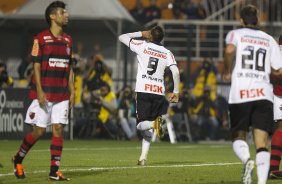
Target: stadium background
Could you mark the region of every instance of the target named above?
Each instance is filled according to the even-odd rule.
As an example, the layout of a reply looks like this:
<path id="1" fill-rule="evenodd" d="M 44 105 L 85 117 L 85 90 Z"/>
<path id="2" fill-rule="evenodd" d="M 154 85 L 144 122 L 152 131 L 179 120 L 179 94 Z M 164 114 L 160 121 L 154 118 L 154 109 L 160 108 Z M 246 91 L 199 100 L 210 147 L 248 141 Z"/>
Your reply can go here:
<path id="1" fill-rule="evenodd" d="M 92 125 L 95 118 L 82 119 L 90 114 L 85 113 L 85 105 L 82 97 L 88 82 L 95 86 L 93 79 L 94 65 L 97 60 L 102 61 L 106 69 L 107 75 L 102 79 L 110 84 L 112 91 L 115 95 L 118 102 L 124 86 L 128 85 L 134 88 L 137 63 L 132 53 L 118 41 L 118 35 L 127 32 L 147 29 L 155 25 L 163 26 L 166 34 L 163 44 L 174 53 L 176 59 L 181 72 L 181 103 L 176 107 L 171 107 L 168 112 L 172 125 L 173 135 L 169 137 L 171 142 L 201 140 L 229 140 L 228 121 L 226 101 L 229 91 L 229 84 L 222 81 L 224 38 L 228 31 L 240 26 L 238 19 L 240 7 L 250 3 L 256 5 L 260 11 L 261 28 L 278 39 L 282 25 L 281 1 L 247 0 L 217 0 L 213 1 L 203 0 L 180 1 L 176 0 L 133 0 L 129 1 L 123 0 L 109 0 L 105 1 L 91 0 L 66 0 L 71 21 L 65 31 L 74 37 L 74 57 L 78 62 L 76 69 L 76 87 L 77 93 L 76 106 L 70 116 L 71 126 L 66 128 L 68 138 L 86 138 L 78 133 L 83 126 L 100 131 L 100 129 Z M 27 96 L 28 86 L 32 70 L 29 57 L 33 36 L 37 33 L 46 28 L 44 16 L 44 11 L 50 0 L 45 1 L 37 0 L 0 0 L 0 51 L 0 62 L 6 70 L 9 79 L 1 82 L 0 102 L 1 106 L 0 130 L 2 138 L 20 138 L 30 129 L 23 124 L 25 110 L 29 103 Z M 123 126 L 119 125 L 119 117 L 111 116 L 116 124 L 114 132 L 109 132 L 106 127 L 105 134 L 115 133 L 117 136 L 106 136 L 102 138 L 128 139 Z M 210 127 L 208 120 L 205 122 L 206 126 L 197 124 L 199 116 L 206 116 L 216 118 L 218 122 L 218 127 Z M 204 106 L 197 99 L 207 94 L 212 105 Z M 203 75 L 205 63 L 210 68 Z M 168 92 L 173 86 L 168 82 L 166 85 Z M 209 109 L 209 114 L 202 114 L 205 108 Z M 93 132 L 88 138 L 97 138 Z M 205 130 L 212 129 L 213 134 Z M 129 138 L 138 138 L 138 134 Z"/>
<path id="2" fill-rule="evenodd" d="M 62 0 L 68 4 L 67 8 L 70 14 L 70 20 L 66 32 L 74 37 L 74 56 L 78 62 L 76 69 L 76 87 L 79 95 L 76 100 L 76 105 L 70 116 L 71 126 L 66 127 L 65 132 L 66 139 L 61 170 L 72 179 L 69 183 L 167 183 L 216 184 L 221 183 L 234 184 L 239 183 L 242 167 L 233 153 L 229 142 L 228 121 L 228 113 L 226 103 L 230 85 L 222 81 L 224 38 L 228 31 L 240 26 L 238 19 L 239 10 L 243 5 L 251 3 L 258 7 L 261 21 L 261 29 L 272 35 L 277 40 L 281 33 L 282 23 L 281 0 L 156 0 L 156 7 L 150 8 L 152 0 Z M 106 126 L 97 126 L 97 117 L 87 117 L 97 111 L 86 112 L 85 105 L 81 96 L 85 89 L 85 85 L 89 83 L 96 85 L 93 76 L 94 64 L 101 60 L 107 73 L 102 78 L 111 85 L 112 92 L 116 94 L 116 100 L 120 102 L 124 86 L 134 87 L 137 64 L 133 54 L 118 41 L 118 34 L 146 29 L 158 24 L 164 28 L 166 34 L 163 44 L 173 52 L 181 72 L 181 101 L 178 105 L 170 107 L 167 122 L 170 126 L 170 130 L 162 140 L 154 139 L 148 162 L 148 167 L 142 168 L 135 166 L 140 149 L 139 135 L 135 133 L 135 128 L 129 127 L 133 136 L 128 138 L 117 112 L 111 114 L 116 128 L 114 136 L 111 128 Z M 44 10 L 51 0 L 0 0 L 0 81 L 0 183 L 50 183 L 43 179 L 48 175 L 49 159 L 49 140 L 39 141 L 32 150 L 24 163 L 27 179 L 19 181 L 13 175 L 10 158 L 17 148 L 22 138 L 32 128 L 23 124 L 27 107 L 29 106 L 28 93 L 28 85 L 32 71 L 29 59 L 33 36 L 47 27 L 44 18 Z M 216 118 L 219 123 L 218 128 L 210 127 L 207 120 L 205 126 L 199 126 L 196 119 L 203 114 L 203 106 L 196 99 L 204 95 L 214 106 L 207 106 L 209 113 L 203 115 Z M 203 75 L 205 68 L 207 63 L 209 67 L 207 76 Z M 135 10 L 136 2 L 141 2 L 142 6 Z M 2 69 L 5 65 L 7 75 L 3 75 Z M 166 86 L 169 91 L 172 85 L 167 82 Z M 139 14 L 146 10 L 148 14 Z M 127 109 L 134 111 L 134 106 Z M 274 180 L 268 183 L 279 183 Z M 252 148 L 252 155 L 256 154 Z M 153 12 L 160 11 L 159 15 Z M 48 132 L 45 138 L 49 139 Z M 134 113 L 129 115 L 134 118 Z"/>

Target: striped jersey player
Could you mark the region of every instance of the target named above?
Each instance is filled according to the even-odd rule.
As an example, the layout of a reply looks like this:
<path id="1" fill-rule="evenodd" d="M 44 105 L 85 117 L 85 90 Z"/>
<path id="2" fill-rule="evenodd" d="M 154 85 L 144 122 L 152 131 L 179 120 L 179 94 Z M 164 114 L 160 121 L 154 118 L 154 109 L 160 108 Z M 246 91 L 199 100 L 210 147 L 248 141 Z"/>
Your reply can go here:
<path id="1" fill-rule="evenodd" d="M 33 130 L 26 135 L 18 151 L 12 159 L 14 166 L 14 174 L 19 179 L 25 178 L 22 162 L 32 147 L 42 136 L 46 131 L 47 126 L 51 125 L 52 129 L 52 136 L 50 148 L 51 157 L 50 164 L 50 171 L 48 179 L 58 181 L 63 180 L 67 180 L 59 170 L 62 151 L 63 149 L 63 137 L 64 127 L 68 122 L 69 108 L 74 104 L 74 86 L 72 64 L 72 39 L 70 36 L 63 32 L 63 28 L 68 22 L 68 14 L 65 8 L 66 4 L 61 1 L 54 1 L 46 8 L 45 13 L 46 20 L 50 27 L 44 31 L 35 36 L 31 54 L 34 68 L 34 73 L 29 96 L 33 100 L 27 111 L 25 122 L 34 126 Z"/>

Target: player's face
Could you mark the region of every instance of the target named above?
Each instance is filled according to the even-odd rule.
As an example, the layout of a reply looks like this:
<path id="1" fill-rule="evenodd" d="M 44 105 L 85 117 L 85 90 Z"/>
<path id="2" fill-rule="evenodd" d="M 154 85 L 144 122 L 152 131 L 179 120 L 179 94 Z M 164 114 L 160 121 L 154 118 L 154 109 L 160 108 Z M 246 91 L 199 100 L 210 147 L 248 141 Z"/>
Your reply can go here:
<path id="1" fill-rule="evenodd" d="M 65 9 L 61 8 L 58 8 L 54 15 L 55 15 L 54 18 L 55 23 L 60 26 L 66 26 L 68 23 L 69 14 L 68 13 Z"/>

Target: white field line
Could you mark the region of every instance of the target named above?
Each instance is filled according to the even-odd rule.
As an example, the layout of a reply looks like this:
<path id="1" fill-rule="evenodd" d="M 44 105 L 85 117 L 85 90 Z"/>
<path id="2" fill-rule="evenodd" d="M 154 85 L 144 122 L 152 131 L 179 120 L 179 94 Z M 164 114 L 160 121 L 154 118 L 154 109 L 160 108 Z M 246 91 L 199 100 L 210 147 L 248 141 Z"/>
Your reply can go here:
<path id="1" fill-rule="evenodd" d="M 96 151 L 100 151 L 117 150 L 134 150 L 142 148 L 139 146 L 135 146 L 133 147 L 110 147 L 92 148 L 63 148 L 64 151 L 92 151 L 90 150 Z M 184 146 L 177 146 L 173 147 L 169 146 L 153 146 L 152 149 L 165 149 L 169 148 L 184 149 L 189 149 L 202 148 L 202 146 L 192 145 L 186 145 Z M 231 146 L 219 145 L 208 145 L 210 146 L 206 146 L 206 148 L 218 148 L 229 147 Z M 33 152 L 43 152 L 50 151 L 49 149 L 34 149 Z"/>
<path id="2" fill-rule="evenodd" d="M 139 166 L 134 166 L 116 167 L 97 167 L 78 169 L 80 168 L 70 169 L 63 169 L 60 171 L 67 172 L 86 171 L 99 171 L 116 170 L 135 169 L 155 168 L 174 168 L 193 167 L 199 167 L 218 166 L 223 166 L 238 165 L 243 163 L 238 162 L 234 162 L 232 163 L 216 163 L 198 164 L 185 164 L 169 165 L 165 165 Z M 42 171 L 26 172 L 25 171 L 26 175 L 28 173 L 34 174 L 39 173 L 47 173 L 50 171 L 44 170 L 40 170 Z M 0 177 L 2 177 L 14 175 L 14 173 L 8 173 L 4 174 L 0 174 Z"/>

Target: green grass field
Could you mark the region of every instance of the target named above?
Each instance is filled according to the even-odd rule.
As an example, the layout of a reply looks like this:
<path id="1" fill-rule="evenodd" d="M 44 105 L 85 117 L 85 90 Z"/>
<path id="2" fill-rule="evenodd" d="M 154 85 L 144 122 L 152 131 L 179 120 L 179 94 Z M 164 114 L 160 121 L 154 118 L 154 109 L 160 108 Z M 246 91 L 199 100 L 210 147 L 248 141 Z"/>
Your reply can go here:
<path id="1" fill-rule="evenodd" d="M 152 144 L 148 159 L 148 166 L 142 167 L 136 165 L 140 150 L 140 141 L 134 141 L 130 142 L 124 141 L 107 141 L 95 140 L 89 141 L 65 141 L 65 145 L 60 170 L 63 171 L 64 175 L 71 178 L 70 184 L 132 184 L 130 183 L 139 184 L 180 184 L 184 183 L 189 184 L 239 184 L 243 167 L 233 153 L 231 144 L 192 144 L 182 143 L 172 145 L 166 142 L 156 143 Z M 16 151 L 21 141 L 1 141 L 0 142 L 0 162 L 3 166 L 0 170 L 0 184 L 12 184 L 21 183 L 34 184 L 38 183 L 42 184 L 51 182 L 47 180 L 49 169 L 50 156 L 48 140 L 40 140 L 31 150 L 23 163 L 26 175 L 25 180 L 19 180 L 14 177 L 11 161 L 11 157 Z M 257 182 L 256 177 L 256 173 L 253 174 L 253 183 Z M 282 182 L 272 180 L 267 183 L 272 184 Z M 251 154 L 254 155 L 254 149 Z"/>

